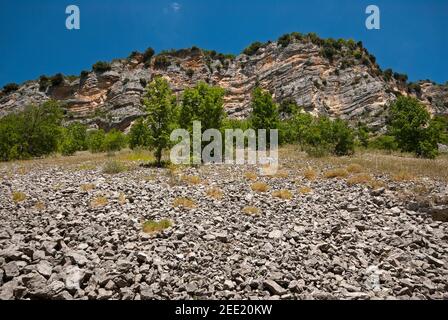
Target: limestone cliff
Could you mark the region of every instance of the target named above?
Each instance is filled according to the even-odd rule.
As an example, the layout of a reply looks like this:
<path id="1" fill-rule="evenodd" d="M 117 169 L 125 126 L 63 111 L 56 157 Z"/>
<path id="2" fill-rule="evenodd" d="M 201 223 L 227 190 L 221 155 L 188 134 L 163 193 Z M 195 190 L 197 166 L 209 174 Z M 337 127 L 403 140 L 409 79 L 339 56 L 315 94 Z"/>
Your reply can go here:
<path id="1" fill-rule="evenodd" d="M 113 127 L 124 129 L 134 120 L 143 114 L 141 99 L 146 85 L 155 75 L 161 75 L 168 79 L 179 99 L 183 89 L 201 81 L 226 88 L 225 107 L 230 117 L 246 117 L 250 112 L 250 97 L 254 86 L 260 85 L 271 92 L 277 101 L 294 100 L 308 112 L 364 122 L 370 126 L 379 128 L 383 126 L 387 105 L 399 95 L 413 95 L 423 102 L 433 114 L 448 114 L 448 86 L 437 85 L 429 81 L 408 85 L 401 75 L 381 70 L 375 60 L 361 44 L 342 40 L 323 40 L 309 35 L 297 37 L 291 36 L 285 41 L 258 44 L 236 57 L 225 56 L 212 51 L 207 51 L 196 48 L 164 52 L 146 61 L 144 55 L 135 53 L 126 59 L 114 60 L 110 65 L 110 70 L 103 72 L 93 71 L 81 73 L 80 77 L 64 77 L 59 83 L 42 86 L 42 80 L 29 81 L 19 86 L 17 90 L 0 94 L 0 116 L 20 109 L 29 104 L 38 104 L 49 99 L 60 100 L 65 107 L 67 120 L 78 120 L 104 128 Z"/>

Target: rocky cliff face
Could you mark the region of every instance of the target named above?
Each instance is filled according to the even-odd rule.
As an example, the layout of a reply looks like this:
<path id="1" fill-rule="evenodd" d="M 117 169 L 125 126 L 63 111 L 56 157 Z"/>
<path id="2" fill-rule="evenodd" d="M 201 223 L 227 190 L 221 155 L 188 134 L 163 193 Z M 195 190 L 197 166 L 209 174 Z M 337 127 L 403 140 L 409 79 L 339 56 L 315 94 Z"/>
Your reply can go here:
<path id="1" fill-rule="evenodd" d="M 225 107 L 231 117 L 246 117 L 250 112 L 250 97 L 254 86 L 260 85 L 271 92 L 277 101 L 293 100 L 313 114 L 322 114 L 366 123 L 370 126 L 379 128 L 383 126 L 387 105 L 399 95 L 413 95 L 424 103 L 433 114 L 448 114 L 448 87 L 425 81 L 410 86 L 398 76 L 380 70 L 374 59 L 360 43 L 340 41 L 329 45 L 323 40 L 303 38 L 300 40 L 294 39 L 286 44 L 274 42 L 262 44 L 247 54 L 242 54 L 234 58 L 195 48 L 161 53 L 145 63 L 143 54 L 134 54 L 131 58 L 112 61 L 110 70 L 105 72 L 83 72 L 80 77 L 75 79 L 65 77 L 61 83 L 43 87 L 39 80 L 26 82 L 20 86 L 18 90 L 0 96 L 0 116 L 20 109 L 29 104 L 38 104 L 49 99 L 61 100 L 67 112 L 67 119 L 78 120 L 105 128 L 112 127 L 127 128 L 133 120 L 144 114 L 141 102 L 145 86 L 155 75 L 161 75 L 168 79 L 179 98 L 184 88 L 192 86 L 199 81 L 205 81 L 210 84 L 226 88 Z"/>

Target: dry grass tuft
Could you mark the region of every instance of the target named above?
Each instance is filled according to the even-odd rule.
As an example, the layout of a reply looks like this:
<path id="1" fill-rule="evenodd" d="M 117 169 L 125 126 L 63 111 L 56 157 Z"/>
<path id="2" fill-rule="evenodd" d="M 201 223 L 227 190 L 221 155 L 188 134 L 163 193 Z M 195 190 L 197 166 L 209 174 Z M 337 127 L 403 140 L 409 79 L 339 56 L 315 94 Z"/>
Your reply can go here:
<path id="1" fill-rule="evenodd" d="M 206 192 L 207 196 L 211 198 L 218 199 L 216 200 L 222 199 L 223 195 L 223 191 L 220 188 L 215 187 L 208 189 Z"/>
<path id="2" fill-rule="evenodd" d="M 269 189 L 270 188 L 266 183 L 262 182 L 256 182 L 251 185 L 251 189 L 256 192 L 267 192 Z"/>
<path id="3" fill-rule="evenodd" d="M 257 174 L 253 172 L 246 172 L 244 175 L 244 177 L 248 180 L 256 180 L 257 178 Z"/>
<path id="4" fill-rule="evenodd" d="M 44 202 L 40 201 L 39 201 L 35 203 L 34 208 L 35 209 L 39 211 L 42 211 L 46 209 L 46 206 Z"/>
<path id="5" fill-rule="evenodd" d="M 103 207 L 107 205 L 108 203 L 108 199 L 106 197 L 100 196 L 102 197 L 95 197 L 91 202 L 91 206 L 94 208 Z"/>
<path id="6" fill-rule="evenodd" d="M 106 162 L 103 168 L 103 173 L 110 174 L 117 174 L 123 172 L 127 170 L 126 166 L 121 163 L 121 162 L 115 160 L 111 160 L 107 162 Z"/>
<path id="7" fill-rule="evenodd" d="M 16 203 L 18 203 L 24 201 L 26 199 L 26 195 L 22 192 L 20 192 L 14 191 L 12 194 L 12 200 Z"/>
<path id="8" fill-rule="evenodd" d="M 127 201 L 125 194 L 121 192 L 119 195 L 118 199 L 118 203 L 121 205 L 127 204 L 126 203 L 126 199 Z"/>
<path id="9" fill-rule="evenodd" d="M 260 209 L 252 206 L 247 207 L 243 208 L 242 212 L 247 215 L 260 215 L 261 213 Z"/>
<path id="10" fill-rule="evenodd" d="M 315 170 L 313 168 L 309 167 L 304 171 L 304 178 L 311 181 L 315 180 L 317 178 L 317 174 Z"/>
<path id="11" fill-rule="evenodd" d="M 362 173 L 351 177 L 347 180 L 347 184 L 351 186 L 353 185 L 362 184 L 367 184 L 372 181 L 372 176 L 369 174 Z"/>
<path id="12" fill-rule="evenodd" d="M 197 185 L 201 183 L 201 178 L 198 176 L 189 175 L 191 176 L 186 175 L 188 176 L 182 176 L 182 181 L 188 184 L 193 185 Z"/>
<path id="13" fill-rule="evenodd" d="M 173 205 L 175 207 L 181 207 L 187 209 L 191 209 L 196 208 L 196 203 L 192 200 L 188 198 L 183 197 L 179 197 L 174 200 Z"/>
<path id="14" fill-rule="evenodd" d="M 340 169 L 336 169 L 330 170 L 324 173 L 324 177 L 328 179 L 341 178 L 346 178 L 349 174 L 346 169 L 338 168 Z"/>
<path id="15" fill-rule="evenodd" d="M 314 191 L 309 187 L 305 186 L 300 188 L 299 187 L 298 192 L 301 194 L 308 194 Z"/>
<path id="16" fill-rule="evenodd" d="M 278 198 L 285 200 L 289 200 L 292 199 L 293 195 L 289 190 L 277 190 L 279 191 L 275 191 L 271 194 L 275 197 Z"/>
<path id="17" fill-rule="evenodd" d="M 85 184 L 81 185 L 81 190 L 85 192 L 87 192 L 93 190 L 95 188 L 94 184 Z"/>
<path id="18" fill-rule="evenodd" d="M 396 182 L 411 181 L 415 180 L 417 178 L 412 173 L 404 171 L 401 171 L 396 174 L 392 176 L 392 180 Z"/>
<path id="19" fill-rule="evenodd" d="M 143 223 L 143 232 L 152 234 L 153 233 L 157 233 L 166 229 L 170 228 L 172 225 L 171 221 L 167 219 L 165 219 L 158 221 L 150 220 Z"/>
<path id="20" fill-rule="evenodd" d="M 363 171 L 363 167 L 361 165 L 357 164 L 349 164 L 351 165 L 347 166 L 346 170 L 350 173 L 356 174 L 357 173 L 361 173 Z"/>
<path id="21" fill-rule="evenodd" d="M 375 190 L 376 189 L 385 188 L 386 186 L 386 184 L 382 181 L 373 179 L 366 184 L 371 188 Z"/>

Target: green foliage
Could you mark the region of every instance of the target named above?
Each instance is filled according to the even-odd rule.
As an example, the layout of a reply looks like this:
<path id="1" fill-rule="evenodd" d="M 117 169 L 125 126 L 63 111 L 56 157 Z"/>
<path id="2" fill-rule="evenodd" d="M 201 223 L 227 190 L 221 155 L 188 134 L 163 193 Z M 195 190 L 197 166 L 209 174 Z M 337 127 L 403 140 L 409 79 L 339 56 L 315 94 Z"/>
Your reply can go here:
<path id="1" fill-rule="evenodd" d="M 93 70 L 93 71 L 101 73 L 104 72 L 109 71 L 111 70 L 111 66 L 110 63 L 102 61 L 98 61 L 92 66 Z"/>
<path id="2" fill-rule="evenodd" d="M 154 67 L 157 69 L 165 70 L 171 65 L 171 61 L 169 57 L 165 55 L 159 54 L 161 55 L 156 56 L 154 60 Z"/>
<path id="3" fill-rule="evenodd" d="M 215 128 L 219 130 L 222 126 L 224 118 L 225 120 L 224 102 L 223 98 L 225 93 L 222 88 L 210 86 L 203 82 L 199 82 L 196 86 L 185 90 L 183 94 L 179 117 L 179 126 L 186 129 L 192 130 L 193 121 L 201 121 L 202 131 Z"/>
<path id="4" fill-rule="evenodd" d="M 149 66 L 152 58 L 154 56 L 155 52 L 153 48 L 149 47 L 150 48 L 147 48 L 143 54 L 143 61 L 145 64 L 145 66 Z"/>
<path id="5" fill-rule="evenodd" d="M 19 89 L 19 85 L 15 83 L 9 83 L 3 86 L 3 92 L 4 94 L 8 94 L 12 92 L 17 91 Z"/>
<path id="6" fill-rule="evenodd" d="M 186 71 L 186 75 L 190 78 L 192 78 L 194 74 L 194 70 L 192 69 L 187 69 Z"/>
<path id="7" fill-rule="evenodd" d="M 280 46 L 284 48 L 288 46 L 291 42 L 292 41 L 292 37 L 291 34 L 285 34 L 278 38 L 277 43 Z"/>
<path id="8" fill-rule="evenodd" d="M 393 72 L 392 69 L 389 68 L 389 69 L 384 70 L 383 75 L 383 76 L 386 81 L 390 81 L 391 80 L 393 76 Z"/>
<path id="9" fill-rule="evenodd" d="M 103 146 L 103 150 L 109 152 L 119 151 L 127 146 L 127 139 L 126 135 L 122 132 L 118 130 L 114 129 L 110 130 L 105 136 Z"/>
<path id="10" fill-rule="evenodd" d="M 406 74 L 402 74 L 395 72 L 393 75 L 394 78 L 398 81 L 402 83 L 406 83 L 408 79 L 408 76 Z"/>
<path id="11" fill-rule="evenodd" d="M 362 124 L 358 124 L 358 127 L 356 133 L 357 140 L 360 146 L 364 148 L 368 148 L 369 142 L 369 130 L 366 125 Z"/>
<path id="12" fill-rule="evenodd" d="M 387 135 L 381 135 L 372 140 L 369 144 L 369 148 L 370 147 L 377 149 L 381 149 L 390 152 L 398 150 L 398 144 L 393 136 Z"/>
<path id="13" fill-rule="evenodd" d="M 319 117 L 311 122 L 303 133 L 304 137 L 303 136 L 304 150 L 311 156 L 317 157 L 324 156 L 331 154 L 339 156 L 354 154 L 354 133 L 347 123 L 341 119 L 331 120 L 327 117 Z"/>
<path id="14" fill-rule="evenodd" d="M 155 148 L 155 154 L 157 161 L 157 165 L 160 167 L 162 163 L 161 159 L 163 150 L 171 146 L 170 135 L 173 128 L 174 130 L 176 110 L 176 99 L 171 90 L 167 81 L 161 77 L 156 77 L 149 85 L 145 96 L 143 100 L 143 103 L 146 108 L 147 116 L 147 121 L 149 137 L 149 146 Z"/>
<path id="15" fill-rule="evenodd" d="M 54 101 L 48 101 L 40 106 L 28 106 L 23 112 L 8 115 L 0 120 L 0 159 L 5 161 L 19 159 L 27 159 L 31 157 L 38 157 L 46 155 L 56 151 L 60 134 L 62 115 L 62 111 L 58 103 Z"/>
<path id="16" fill-rule="evenodd" d="M 104 147 L 105 135 L 106 137 L 104 130 L 100 129 L 98 130 L 92 130 L 87 133 L 87 146 L 90 152 L 94 153 L 98 153 L 104 151 Z"/>
<path id="17" fill-rule="evenodd" d="M 81 123 L 75 122 L 70 124 L 67 128 L 63 128 L 60 141 L 59 150 L 63 155 L 72 155 L 78 151 L 82 151 L 87 149 L 87 127 Z"/>
<path id="18" fill-rule="evenodd" d="M 252 125 L 253 129 L 257 130 L 262 129 L 270 130 L 271 129 L 278 129 L 279 125 L 279 117 L 278 108 L 277 104 L 273 100 L 271 94 L 267 91 L 262 90 L 260 87 L 256 87 L 252 94 L 252 99 L 251 104 L 252 112 L 250 118 Z"/>
<path id="19" fill-rule="evenodd" d="M 254 42 L 248 47 L 244 49 L 243 53 L 249 56 L 251 56 L 257 53 L 258 50 L 263 47 L 264 44 L 260 42 Z"/>
<path id="20" fill-rule="evenodd" d="M 150 146 L 149 137 L 149 130 L 147 125 L 144 119 L 140 118 L 133 124 L 130 130 L 128 137 L 129 144 L 130 148 L 134 150 L 134 149 L 144 147 L 148 147 Z"/>

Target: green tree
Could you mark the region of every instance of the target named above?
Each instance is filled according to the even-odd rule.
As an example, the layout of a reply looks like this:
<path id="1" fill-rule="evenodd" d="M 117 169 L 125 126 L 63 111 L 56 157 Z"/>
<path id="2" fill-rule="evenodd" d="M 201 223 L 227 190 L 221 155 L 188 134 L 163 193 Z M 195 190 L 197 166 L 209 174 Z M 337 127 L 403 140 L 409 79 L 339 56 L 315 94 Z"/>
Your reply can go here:
<path id="1" fill-rule="evenodd" d="M 162 164 L 162 152 L 171 145 L 170 136 L 171 132 L 174 128 L 175 123 L 176 105 L 176 99 L 171 90 L 167 81 L 161 77 L 156 77 L 149 85 L 145 96 L 142 103 L 145 105 L 147 114 L 147 121 L 149 136 L 149 146 L 155 148 L 155 155 L 159 168 Z"/>
<path id="2" fill-rule="evenodd" d="M 180 127 L 187 129 L 191 131 L 192 127 L 193 121 L 200 121 L 201 123 L 202 132 L 208 129 L 221 129 L 224 120 L 226 116 L 224 109 L 224 100 L 223 100 L 225 92 L 223 88 L 210 86 L 204 82 L 200 82 L 193 88 L 186 89 L 183 94 L 181 106 L 179 114 L 179 123 Z"/>
<path id="3" fill-rule="evenodd" d="M 88 132 L 87 137 L 87 144 L 88 148 L 92 153 L 96 153 L 104 151 L 104 146 L 105 134 L 104 130 L 100 129 L 98 130 L 92 130 Z"/>
<path id="4" fill-rule="evenodd" d="M 252 126 L 255 130 L 262 129 L 278 129 L 279 123 L 279 117 L 278 108 L 277 104 L 273 100 L 271 94 L 267 91 L 262 90 L 260 87 L 256 87 L 253 92 L 251 105 L 252 111 L 250 118 Z"/>
<path id="5" fill-rule="evenodd" d="M 395 102 L 391 104 L 389 113 L 388 128 L 389 134 L 394 136 L 399 148 L 403 151 L 408 152 L 413 152 L 419 156 L 433 158 L 437 153 L 437 144 L 441 138 L 441 127 L 431 121 L 430 114 L 420 102 L 414 98 L 401 96 Z M 430 146 L 432 146 L 433 152 L 430 151 Z"/>
<path id="6" fill-rule="evenodd" d="M 103 147 L 105 151 L 111 152 L 118 151 L 126 147 L 127 143 L 127 139 L 125 134 L 122 132 L 116 129 L 112 129 L 112 130 L 108 132 L 105 136 Z"/>
<path id="7" fill-rule="evenodd" d="M 149 130 L 147 125 L 143 118 L 139 118 L 132 126 L 128 135 L 129 145 L 131 149 L 134 149 L 138 147 L 149 147 L 150 143 L 149 142 Z"/>

